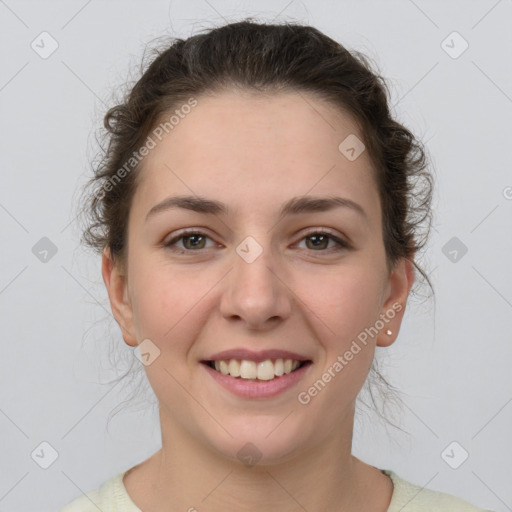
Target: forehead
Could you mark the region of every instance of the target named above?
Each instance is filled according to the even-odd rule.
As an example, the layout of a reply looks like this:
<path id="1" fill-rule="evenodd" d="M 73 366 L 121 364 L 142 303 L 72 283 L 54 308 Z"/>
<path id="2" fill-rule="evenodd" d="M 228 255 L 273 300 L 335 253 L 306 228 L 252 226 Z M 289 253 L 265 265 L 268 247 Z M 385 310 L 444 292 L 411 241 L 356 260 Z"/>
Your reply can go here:
<path id="1" fill-rule="evenodd" d="M 361 136 L 357 125 L 353 117 L 336 106 L 306 92 L 280 92 L 272 95 L 235 89 L 198 97 L 196 106 L 179 119 L 173 115 L 176 124 L 163 135 L 163 144 L 159 144 L 161 150 L 167 145 L 174 149 L 174 161 L 190 161 L 201 157 L 208 153 L 208 158 L 238 158 L 242 160 L 248 156 L 248 151 L 255 150 L 260 159 L 289 159 L 305 153 L 313 159 L 319 155 L 335 157 L 339 155 L 338 144 L 350 134 Z M 157 147 L 149 156 L 149 161 L 160 154 Z M 236 142 L 243 142 L 242 148 Z"/>
<path id="2" fill-rule="evenodd" d="M 352 162 L 339 149 L 340 143 L 351 137 L 362 138 L 358 125 L 351 116 L 337 107 L 309 93 L 284 92 L 271 95 L 235 90 L 226 92 L 196 97 L 197 105 L 175 119 L 175 124 L 160 136 L 161 140 L 150 134 L 157 143 L 144 160 L 136 195 L 146 202 L 157 201 L 174 192 L 212 196 L 231 204 L 239 196 L 250 202 L 275 198 L 280 206 L 284 198 L 309 193 L 318 195 L 331 193 L 334 189 L 357 200 L 374 202 L 377 195 L 370 158 L 365 150 Z M 170 119 L 168 114 L 163 121 Z"/>

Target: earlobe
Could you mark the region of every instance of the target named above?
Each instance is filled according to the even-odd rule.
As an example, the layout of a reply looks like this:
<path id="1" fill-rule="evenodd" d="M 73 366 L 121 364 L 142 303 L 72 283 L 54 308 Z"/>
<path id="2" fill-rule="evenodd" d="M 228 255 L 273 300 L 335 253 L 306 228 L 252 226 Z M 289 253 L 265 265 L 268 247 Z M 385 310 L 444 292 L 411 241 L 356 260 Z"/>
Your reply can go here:
<path id="1" fill-rule="evenodd" d="M 133 313 L 128 293 L 126 277 L 121 271 L 120 265 L 115 263 L 108 248 L 103 251 L 102 258 L 102 275 L 108 294 L 113 316 L 120 327 L 126 344 L 130 346 L 137 346 L 137 341 L 133 327 Z"/>
<path id="2" fill-rule="evenodd" d="M 414 280 L 414 266 L 411 260 L 403 258 L 390 273 L 388 285 L 388 293 L 381 314 L 381 318 L 385 325 L 378 335 L 377 342 L 377 346 L 385 347 L 389 346 L 396 340 L 405 311 L 408 296 Z"/>

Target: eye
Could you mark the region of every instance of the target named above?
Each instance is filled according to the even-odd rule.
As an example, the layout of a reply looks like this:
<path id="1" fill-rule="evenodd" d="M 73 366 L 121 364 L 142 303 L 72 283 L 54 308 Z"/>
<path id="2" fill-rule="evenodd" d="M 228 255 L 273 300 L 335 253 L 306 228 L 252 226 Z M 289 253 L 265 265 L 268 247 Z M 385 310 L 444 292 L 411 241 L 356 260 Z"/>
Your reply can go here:
<path id="1" fill-rule="evenodd" d="M 207 239 L 212 240 L 209 236 L 203 232 L 199 231 L 184 231 L 164 244 L 164 246 L 168 248 L 177 252 L 184 252 L 205 249 L 205 244 Z M 177 241 L 178 243 L 179 241 L 183 240 L 183 247 L 176 246 Z"/>
<path id="2" fill-rule="evenodd" d="M 302 238 L 301 241 L 306 241 L 306 248 L 312 250 L 316 252 L 328 252 L 324 250 L 328 248 L 329 242 L 335 242 L 334 250 L 338 250 L 347 249 L 350 247 L 348 243 L 341 239 L 326 231 L 312 231 Z M 308 245 L 308 240 L 312 242 Z M 332 245 L 329 249 L 333 249 Z"/>

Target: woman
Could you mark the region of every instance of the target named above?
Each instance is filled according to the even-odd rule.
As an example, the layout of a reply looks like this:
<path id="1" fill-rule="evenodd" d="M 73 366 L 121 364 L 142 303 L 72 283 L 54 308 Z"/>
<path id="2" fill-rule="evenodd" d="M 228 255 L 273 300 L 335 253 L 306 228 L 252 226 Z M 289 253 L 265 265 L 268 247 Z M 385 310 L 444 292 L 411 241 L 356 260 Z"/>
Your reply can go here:
<path id="1" fill-rule="evenodd" d="M 415 275 L 415 256 L 425 241 L 421 234 L 422 222 L 430 217 L 431 180 L 421 145 L 407 129 L 391 118 L 384 84 L 361 55 L 349 51 L 314 28 L 296 25 L 265 25 L 247 21 L 230 24 L 172 44 L 154 60 L 123 103 L 110 110 L 105 119 L 110 138 L 107 153 L 94 178 L 89 206 L 93 219 L 84 240 L 102 252 L 102 272 L 112 309 L 127 345 L 136 348 L 159 403 L 163 447 L 144 462 L 112 478 L 99 489 L 73 501 L 62 512 L 98 510 L 144 511 L 179 510 L 199 511 L 264 510 L 480 511 L 457 497 L 416 487 L 392 472 L 369 465 L 351 455 L 355 402 L 372 366 L 376 346 L 389 347 L 397 337 Z"/>

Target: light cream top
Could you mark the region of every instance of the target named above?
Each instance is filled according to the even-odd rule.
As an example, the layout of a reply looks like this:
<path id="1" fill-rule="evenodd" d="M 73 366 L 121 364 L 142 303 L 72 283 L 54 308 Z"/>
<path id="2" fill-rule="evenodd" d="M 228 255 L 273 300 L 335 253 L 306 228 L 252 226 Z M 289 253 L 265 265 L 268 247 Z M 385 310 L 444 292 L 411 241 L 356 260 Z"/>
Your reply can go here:
<path id="1" fill-rule="evenodd" d="M 394 488 L 391 501 L 387 512 L 493 512 L 476 507 L 461 499 L 448 494 L 430 490 L 417 486 L 402 479 L 390 470 L 380 470 L 391 478 Z M 96 512 L 100 511 L 105 512 L 143 512 L 133 502 L 127 492 L 123 483 L 124 471 L 118 474 L 102 484 L 100 488 L 89 492 L 75 499 L 58 512 Z"/>

